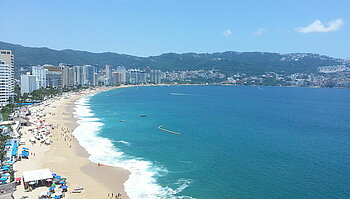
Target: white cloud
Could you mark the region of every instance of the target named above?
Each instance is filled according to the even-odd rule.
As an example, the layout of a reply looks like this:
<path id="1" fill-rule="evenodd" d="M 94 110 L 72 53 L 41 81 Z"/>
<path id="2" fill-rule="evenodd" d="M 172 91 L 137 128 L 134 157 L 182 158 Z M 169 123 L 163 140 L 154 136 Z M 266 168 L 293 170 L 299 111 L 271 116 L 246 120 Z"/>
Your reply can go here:
<path id="1" fill-rule="evenodd" d="M 339 18 L 334 20 L 327 22 L 329 23 L 323 23 L 319 20 L 317 20 L 305 27 L 299 27 L 295 29 L 298 32 L 304 33 L 321 32 L 331 32 L 339 30 L 343 25 L 343 19 Z"/>
<path id="2" fill-rule="evenodd" d="M 224 31 L 223 34 L 225 37 L 228 37 L 232 35 L 232 31 L 229 29 L 228 29 Z"/>
<path id="3" fill-rule="evenodd" d="M 257 36 L 261 35 L 268 30 L 261 28 L 259 29 L 255 32 L 254 31 L 253 35 Z"/>

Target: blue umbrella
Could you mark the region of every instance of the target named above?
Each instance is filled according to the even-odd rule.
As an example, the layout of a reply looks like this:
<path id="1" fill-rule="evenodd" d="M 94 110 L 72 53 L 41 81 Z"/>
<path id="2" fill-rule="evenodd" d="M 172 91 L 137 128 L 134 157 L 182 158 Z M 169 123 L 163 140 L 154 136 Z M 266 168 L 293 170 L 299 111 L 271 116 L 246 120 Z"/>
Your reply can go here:
<path id="1" fill-rule="evenodd" d="M 65 185 L 63 186 L 62 186 L 59 188 L 66 189 L 69 187 Z"/>
<path id="2" fill-rule="evenodd" d="M 57 196 L 55 196 L 51 198 L 57 199 L 61 197 L 62 196 L 55 195 Z"/>
<path id="3" fill-rule="evenodd" d="M 25 150 L 29 150 L 29 148 L 22 147 L 24 148 L 21 149 Z"/>
<path id="4" fill-rule="evenodd" d="M 57 176 L 57 174 L 56 173 L 52 173 L 52 176 Z"/>
<path id="5" fill-rule="evenodd" d="M 60 181 L 59 184 L 65 184 L 67 182 L 63 181 Z"/>
<path id="6" fill-rule="evenodd" d="M 54 190 L 56 188 L 54 187 L 50 187 L 49 190 Z"/>
<path id="7" fill-rule="evenodd" d="M 56 174 L 55 178 L 61 178 L 61 176 L 57 175 Z"/>
<path id="8" fill-rule="evenodd" d="M 2 177 L 1 179 L 0 177 L 0 181 L 5 181 L 9 178 Z"/>

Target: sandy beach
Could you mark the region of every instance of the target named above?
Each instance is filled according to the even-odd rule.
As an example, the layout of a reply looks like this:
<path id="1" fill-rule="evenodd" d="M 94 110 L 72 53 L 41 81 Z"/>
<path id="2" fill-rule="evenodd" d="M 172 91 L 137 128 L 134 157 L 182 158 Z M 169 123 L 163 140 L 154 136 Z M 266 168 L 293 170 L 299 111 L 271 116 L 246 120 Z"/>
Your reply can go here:
<path id="1" fill-rule="evenodd" d="M 71 193 L 68 189 L 65 198 L 87 198 L 91 199 L 116 198 L 115 195 L 119 193 L 122 195 L 119 198 L 127 199 L 128 197 L 124 190 L 124 183 L 128 178 L 130 172 L 122 168 L 106 166 L 100 166 L 88 160 L 89 155 L 85 149 L 79 144 L 72 134 L 74 130 L 78 125 L 77 120 L 74 116 L 74 102 L 84 96 L 103 91 L 107 89 L 97 89 L 73 94 L 68 97 L 60 97 L 37 106 L 31 107 L 32 112 L 39 112 L 45 116 L 41 118 L 43 121 L 56 127 L 50 131 L 50 139 L 52 143 L 48 145 L 38 143 L 33 145 L 28 141 L 32 135 L 28 128 L 33 128 L 33 126 L 25 127 L 21 130 L 23 136 L 26 140 L 26 144 L 21 146 L 30 148 L 30 155 L 29 159 L 23 159 L 15 163 L 15 177 L 21 177 L 23 171 L 47 168 L 56 173 L 67 178 L 67 184 L 69 188 L 80 187 L 84 187 L 83 193 Z M 47 187 L 40 187 L 35 189 L 31 192 L 25 192 L 23 185 L 18 186 L 14 194 L 15 199 L 24 196 L 31 198 L 38 198 L 39 193 L 47 191 Z M 38 119 L 32 115 L 29 120 L 33 122 Z"/>

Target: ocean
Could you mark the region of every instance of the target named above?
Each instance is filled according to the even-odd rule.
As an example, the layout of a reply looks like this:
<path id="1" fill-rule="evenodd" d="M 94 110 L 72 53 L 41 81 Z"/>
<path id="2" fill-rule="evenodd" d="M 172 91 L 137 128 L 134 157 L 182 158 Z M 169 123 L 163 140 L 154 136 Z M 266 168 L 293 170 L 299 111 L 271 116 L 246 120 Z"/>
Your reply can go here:
<path id="1" fill-rule="evenodd" d="M 125 189 L 131 199 L 159 198 L 164 199 L 176 198 L 219 199 L 293 199 L 297 198 L 310 199 L 350 199 L 350 90 L 343 89 L 272 87 L 208 86 L 150 86 L 148 87 L 134 87 L 111 90 L 83 98 L 76 102 L 76 113 L 80 126 L 73 132 L 80 144 L 87 149 L 93 162 L 126 168 L 131 171 L 130 179 L 125 183 Z"/>

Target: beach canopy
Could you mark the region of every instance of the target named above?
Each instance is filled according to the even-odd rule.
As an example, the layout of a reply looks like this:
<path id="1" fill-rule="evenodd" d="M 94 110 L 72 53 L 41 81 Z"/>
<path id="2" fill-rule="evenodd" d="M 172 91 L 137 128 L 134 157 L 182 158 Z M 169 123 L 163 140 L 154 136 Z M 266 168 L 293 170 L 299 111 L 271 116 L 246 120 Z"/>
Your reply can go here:
<path id="1" fill-rule="evenodd" d="M 50 187 L 49 190 L 54 190 L 56 188 L 54 187 Z"/>
<path id="2" fill-rule="evenodd" d="M 17 177 L 19 178 L 16 178 L 16 181 L 21 181 L 21 177 Z"/>
<path id="3" fill-rule="evenodd" d="M 65 185 L 63 186 L 62 186 L 59 188 L 66 189 L 69 187 Z"/>
<path id="4" fill-rule="evenodd" d="M 9 178 L 3 177 L 1 179 L 0 177 L 0 181 L 5 181 Z"/>
<path id="5" fill-rule="evenodd" d="M 52 198 L 56 199 L 62 197 L 57 195 L 53 197 Z"/>
<path id="6" fill-rule="evenodd" d="M 50 170 L 47 168 L 45 169 L 36 170 L 28 171 L 24 171 L 23 174 L 23 181 L 26 182 L 41 180 L 46 180 L 52 178 L 52 174 Z"/>
<path id="7" fill-rule="evenodd" d="M 29 150 L 29 148 L 24 147 L 21 149 L 25 150 Z"/>

